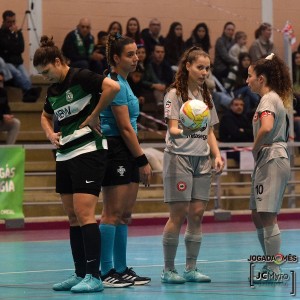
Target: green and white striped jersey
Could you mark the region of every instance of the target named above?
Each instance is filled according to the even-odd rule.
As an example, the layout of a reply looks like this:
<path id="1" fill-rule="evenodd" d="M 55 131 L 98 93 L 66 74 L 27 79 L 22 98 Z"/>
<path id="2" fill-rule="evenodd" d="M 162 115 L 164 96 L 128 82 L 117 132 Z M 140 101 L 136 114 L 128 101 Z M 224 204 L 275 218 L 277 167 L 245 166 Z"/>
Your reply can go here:
<path id="1" fill-rule="evenodd" d="M 56 160 L 61 161 L 67 160 L 82 154 L 102 149 L 107 149 L 107 142 L 105 138 L 100 136 L 94 132 L 87 126 L 83 128 L 79 129 L 79 127 L 87 117 L 91 114 L 98 102 L 102 91 L 102 83 L 105 77 L 84 69 L 80 69 L 70 68 L 65 80 L 61 83 L 55 83 L 49 87 L 46 100 L 44 107 L 45 112 L 49 114 L 55 114 L 62 134 L 60 140 L 60 148 L 57 149 Z"/>

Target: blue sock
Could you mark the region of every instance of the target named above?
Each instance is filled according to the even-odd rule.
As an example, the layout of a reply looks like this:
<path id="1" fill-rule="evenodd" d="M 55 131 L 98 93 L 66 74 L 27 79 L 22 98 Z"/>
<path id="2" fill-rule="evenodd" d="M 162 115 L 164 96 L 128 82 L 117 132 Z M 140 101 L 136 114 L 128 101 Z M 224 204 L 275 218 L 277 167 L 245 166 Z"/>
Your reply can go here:
<path id="1" fill-rule="evenodd" d="M 113 267 L 113 258 L 112 260 L 113 255 L 114 243 L 116 232 L 116 227 L 115 225 L 105 224 L 100 224 L 99 229 L 100 227 L 101 239 L 101 274 L 102 276 L 107 274 Z"/>
<path id="2" fill-rule="evenodd" d="M 117 226 L 116 225 L 115 239 L 113 252 L 114 262 L 114 266 L 117 272 L 120 273 L 124 272 L 127 267 L 126 257 L 127 247 L 128 226 L 129 225 L 121 224 Z"/>

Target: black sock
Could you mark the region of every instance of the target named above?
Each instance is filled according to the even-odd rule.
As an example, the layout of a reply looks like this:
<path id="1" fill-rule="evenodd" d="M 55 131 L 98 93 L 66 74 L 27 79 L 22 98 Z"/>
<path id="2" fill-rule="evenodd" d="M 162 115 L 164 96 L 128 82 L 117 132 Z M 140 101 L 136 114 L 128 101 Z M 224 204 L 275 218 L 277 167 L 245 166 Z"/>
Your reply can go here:
<path id="1" fill-rule="evenodd" d="M 101 246 L 100 248 L 101 243 L 100 236 L 100 231 L 98 226 L 97 223 L 91 223 L 93 224 L 88 224 L 81 227 L 84 243 L 86 258 L 86 274 L 92 274 L 93 277 L 99 278 L 100 256 L 100 252 Z"/>
<path id="2" fill-rule="evenodd" d="M 82 231 L 80 226 L 71 226 L 70 229 L 70 240 L 71 250 L 72 252 L 76 275 L 81 277 L 84 278 L 86 273 L 86 261 L 85 254 L 84 243 L 82 235 Z"/>

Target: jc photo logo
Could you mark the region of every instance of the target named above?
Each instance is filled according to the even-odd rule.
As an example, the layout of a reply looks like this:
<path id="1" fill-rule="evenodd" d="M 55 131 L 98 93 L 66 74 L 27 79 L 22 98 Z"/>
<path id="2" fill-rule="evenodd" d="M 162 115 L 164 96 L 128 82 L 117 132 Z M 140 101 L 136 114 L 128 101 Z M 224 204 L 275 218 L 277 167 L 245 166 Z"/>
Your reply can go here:
<path id="1" fill-rule="evenodd" d="M 275 255 L 251 255 L 248 260 L 250 263 L 250 277 L 249 279 L 251 288 L 255 288 L 256 285 L 262 286 L 263 285 L 269 285 L 273 286 L 282 285 L 287 286 L 291 285 L 290 294 L 292 296 L 296 296 L 296 271 L 291 269 L 288 267 L 283 269 L 282 266 L 284 263 L 294 264 L 298 262 L 298 257 L 292 254 L 286 255 L 279 253 Z M 264 266 L 257 272 L 255 269 L 256 263 L 264 263 Z"/>

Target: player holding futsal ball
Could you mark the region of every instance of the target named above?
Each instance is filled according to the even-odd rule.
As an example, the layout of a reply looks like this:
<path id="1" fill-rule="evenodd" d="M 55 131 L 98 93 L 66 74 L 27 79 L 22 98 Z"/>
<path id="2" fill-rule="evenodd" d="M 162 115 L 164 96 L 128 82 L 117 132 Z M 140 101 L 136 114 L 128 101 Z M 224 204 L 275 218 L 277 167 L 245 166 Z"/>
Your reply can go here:
<path id="1" fill-rule="evenodd" d="M 211 61 L 208 54 L 197 47 L 192 47 L 183 54 L 176 75 L 175 81 L 171 86 L 164 99 L 165 116 L 168 127 L 166 138 L 166 146 L 164 154 L 164 201 L 169 204 L 169 218 L 165 226 L 163 233 L 164 269 L 161 275 L 161 281 L 165 283 L 176 284 L 187 282 L 210 282 L 211 278 L 199 272 L 196 265 L 202 238 L 202 220 L 209 198 L 212 173 L 212 165 L 211 154 L 214 160 L 213 167 L 217 173 L 222 173 L 223 164 L 212 126 L 218 122 L 218 117 L 205 81 L 209 73 Z M 184 127 L 180 119 L 180 108 L 187 100 L 197 99 L 204 102 L 208 107 L 210 111 L 208 115 L 207 126 L 191 129 Z M 186 266 L 182 276 L 178 274 L 175 268 L 175 258 L 179 240 L 180 229 L 186 219 L 187 225 L 184 237 L 186 249 Z"/>
<path id="2" fill-rule="evenodd" d="M 67 65 L 60 50 L 54 44 L 53 40 L 42 35 L 40 47 L 35 51 L 33 63 L 38 72 L 53 83 L 48 89 L 43 111 L 41 117 L 41 125 L 51 143 L 57 148 L 56 155 L 56 191 L 60 194 L 63 205 L 69 219 L 70 227 L 70 242 L 75 268 L 75 274 L 69 278 L 52 286 L 55 291 L 70 291 L 75 293 L 98 292 L 103 291 L 103 285 L 101 281 L 99 272 L 100 256 L 100 232 L 95 217 L 95 210 L 106 165 L 107 149 L 107 140 L 101 135 L 100 128 L 99 112 L 111 102 L 120 89 L 114 81 L 94 73 L 88 70 L 71 68 Z M 53 127 L 53 115 L 57 117 L 61 132 L 55 133 Z"/>
<path id="3" fill-rule="evenodd" d="M 255 166 L 252 178 L 252 185 L 250 201 L 250 208 L 252 211 L 252 218 L 257 230 L 258 238 L 265 255 L 272 256 L 280 253 L 280 246 L 281 242 L 280 231 L 277 222 L 277 215 L 281 207 L 285 190 L 290 174 L 290 163 L 287 147 L 288 133 L 289 129 L 287 112 L 286 110 L 292 98 L 292 85 L 288 69 L 281 59 L 272 54 L 265 58 L 257 61 L 250 66 L 248 70 L 248 77 L 247 82 L 252 92 L 259 94 L 262 97 L 253 118 L 254 141 L 253 150 L 252 149 L 255 162 Z M 263 268 L 262 272 L 272 275 L 281 273 L 279 266 L 272 262 L 268 262 Z"/>

